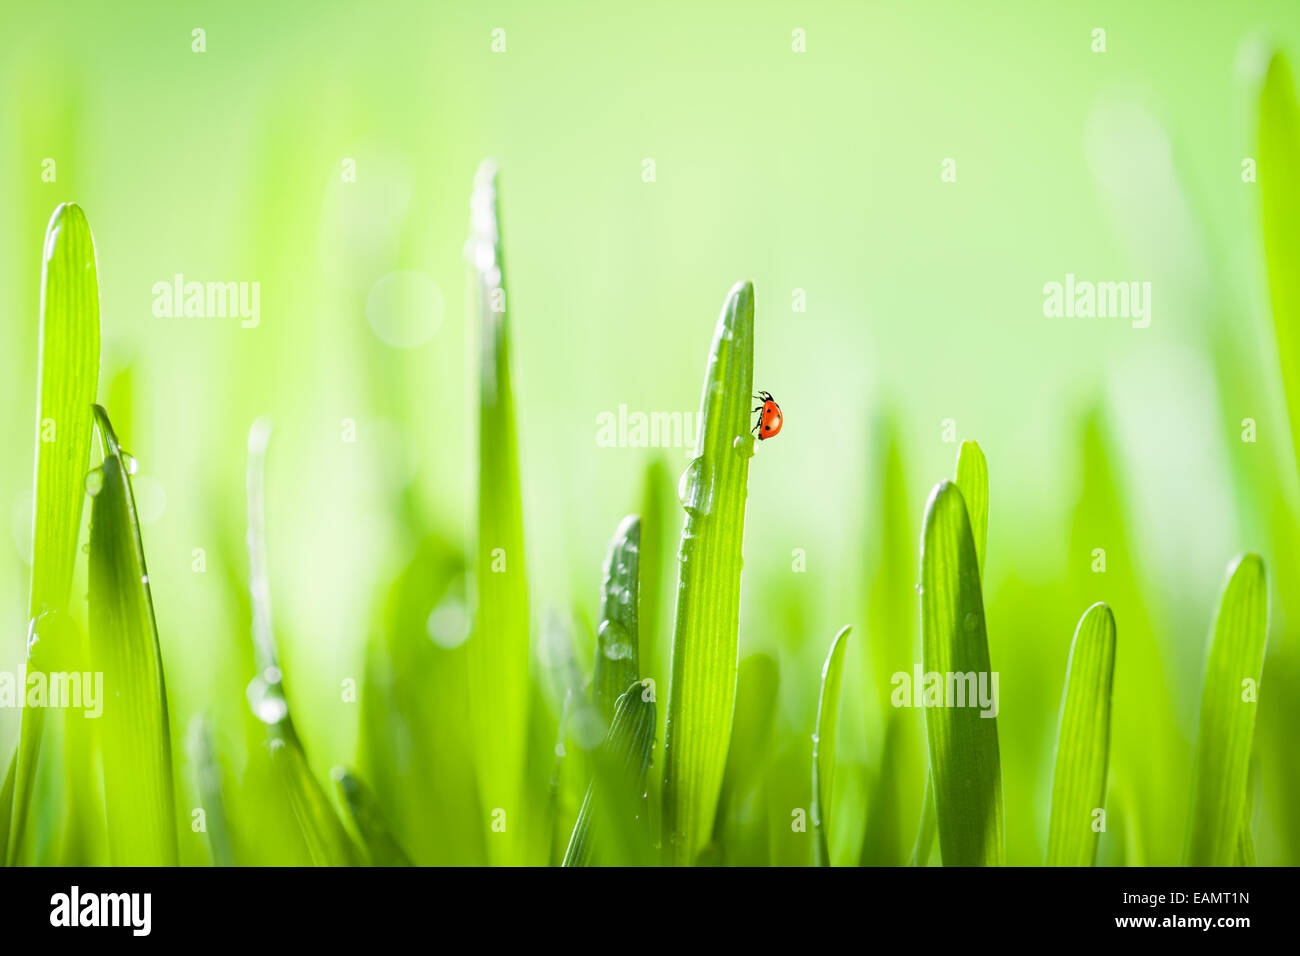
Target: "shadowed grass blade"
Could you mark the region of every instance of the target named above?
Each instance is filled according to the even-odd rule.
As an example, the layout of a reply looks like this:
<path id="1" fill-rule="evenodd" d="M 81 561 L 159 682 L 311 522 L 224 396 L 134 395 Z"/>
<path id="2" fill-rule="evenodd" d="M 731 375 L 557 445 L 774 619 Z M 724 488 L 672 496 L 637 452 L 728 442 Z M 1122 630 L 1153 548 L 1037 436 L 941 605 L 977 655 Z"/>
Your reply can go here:
<path id="1" fill-rule="evenodd" d="M 473 630 L 467 646 L 479 789 L 485 809 L 492 814 L 493 829 L 487 846 L 494 864 L 517 864 L 527 860 L 524 778 L 529 694 L 529 617 L 516 422 L 510 360 L 510 337 L 499 214 L 496 164 L 488 160 L 477 170 L 471 202 L 471 235 L 467 250 L 476 275 L 479 296 L 480 352 L 477 534 L 474 583 Z"/>
<path id="2" fill-rule="evenodd" d="M 1104 809 L 1109 759 L 1110 715 L 1116 644 L 1116 629 L 1113 614 L 1104 603 L 1096 603 L 1086 611 L 1077 625 L 1070 652 L 1060 717 L 1050 812 L 1047 864 L 1053 866 L 1095 866 L 1100 835 L 1096 811 Z"/>
<path id="3" fill-rule="evenodd" d="M 29 602 L 27 673 L 84 669 L 80 639 L 73 628 L 59 625 L 58 617 L 65 614 L 77 553 L 93 424 L 91 409 L 96 397 L 100 356 L 100 305 L 93 238 L 84 213 L 76 204 L 62 204 L 54 211 L 45 233 L 42 272 L 32 538 L 33 544 Z M 0 859 L 13 863 L 18 857 L 24 837 L 44 720 L 44 708 L 23 708 L 12 788 L 0 793 L 0 815 L 6 817 L 9 845 L 0 844 Z"/>
<path id="4" fill-rule="evenodd" d="M 922 537 L 921 595 L 924 672 L 937 676 L 940 686 L 934 687 L 928 678 L 923 692 L 940 848 L 945 865 L 1000 865 L 1003 859 L 1002 791 L 996 721 L 996 681 L 990 667 L 977 553 L 962 495 L 956 485 L 945 481 L 934 487 L 927 506 Z"/>
<path id="5" fill-rule="evenodd" d="M 1266 573 L 1261 557 L 1249 553 L 1231 564 L 1218 608 L 1204 677 L 1187 838 L 1186 863 L 1192 866 L 1230 866 L 1238 863 L 1241 835 L 1246 816 L 1247 785 L 1256 716 L 1257 698 L 1267 635 L 1269 611 Z"/>
<path id="6" fill-rule="evenodd" d="M 606 722 L 611 721 L 616 702 L 631 684 L 640 679 L 638 653 L 638 582 L 641 527 L 639 517 L 630 514 L 621 523 L 611 541 L 605 561 L 601 603 L 601 619 L 597 632 L 592 681 L 593 704 Z"/>
<path id="7" fill-rule="evenodd" d="M 104 459 L 88 486 L 93 493 L 89 559 L 89 624 L 94 663 L 103 676 L 106 699 L 98 728 L 103 767 L 109 853 L 112 865 L 176 865 L 178 859 L 169 721 L 164 674 L 140 532 L 129 476 L 135 464 L 122 450 L 104 408 L 94 406 Z"/>
<path id="8" fill-rule="evenodd" d="M 826 828 L 828 824 L 835 768 L 835 752 L 843 671 L 844 654 L 850 627 L 845 626 L 834 638 L 823 668 L 816 729 L 813 739 L 812 792 L 811 814 L 814 837 L 814 859 L 817 866 L 830 866 L 829 849 Z"/>
<path id="9" fill-rule="evenodd" d="M 253 621 L 254 649 L 258 672 L 247 688 L 247 699 L 253 713 L 267 728 L 271 762 L 315 866 L 346 866 L 360 863 L 356 849 L 311 769 L 292 721 L 272 627 L 271 598 L 268 572 L 265 524 L 265 462 L 271 431 L 270 421 L 261 417 L 251 426 L 248 441 L 247 484 L 249 574 Z"/>
<path id="10" fill-rule="evenodd" d="M 350 817 L 372 866 L 391 867 L 409 867 L 414 864 L 393 836 L 375 796 L 359 778 L 343 767 L 335 767 L 331 773 L 340 802 Z"/>
<path id="11" fill-rule="evenodd" d="M 639 682 L 633 684 L 617 699 L 610 727 L 595 756 L 594 775 L 583 802 L 563 862 L 563 866 L 628 865 L 648 862 L 649 848 L 643 821 L 638 820 L 655 733 L 655 705 L 644 685 Z"/>
<path id="12" fill-rule="evenodd" d="M 1293 440 L 1293 447 L 1300 458 L 1300 106 L 1297 102 L 1294 80 L 1286 59 L 1279 53 L 1274 55 L 1268 69 L 1260 98 L 1259 173 L 1262 227 L 1272 309 Z"/>
<path id="13" fill-rule="evenodd" d="M 678 491 L 687 515 L 681 543 L 668 715 L 666 724 L 663 787 L 663 843 L 668 863 L 689 866 L 707 843 L 713 825 L 730 741 L 737 677 L 740 586 L 747 479 L 755 442 L 749 433 L 753 383 L 754 301 L 752 284 L 743 281 L 732 287 L 717 323 L 701 400 L 701 427 L 694 458 L 683 475 Z"/>

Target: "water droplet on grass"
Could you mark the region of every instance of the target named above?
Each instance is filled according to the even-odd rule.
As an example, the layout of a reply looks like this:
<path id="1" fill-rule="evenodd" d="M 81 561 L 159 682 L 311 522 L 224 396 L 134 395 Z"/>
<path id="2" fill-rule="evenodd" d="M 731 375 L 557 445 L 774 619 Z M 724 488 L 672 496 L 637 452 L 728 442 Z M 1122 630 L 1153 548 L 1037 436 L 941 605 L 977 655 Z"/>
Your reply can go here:
<path id="1" fill-rule="evenodd" d="M 85 485 L 87 493 L 93 497 L 97 495 L 102 491 L 104 483 L 104 474 L 102 468 L 96 468 L 88 472 L 85 479 Z"/>
<path id="2" fill-rule="evenodd" d="M 756 443 L 753 436 L 737 436 L 733 441 L 733 451 L 742 458 L 749 458 L 753 457 L 756 451 Z"/>
<path id="3" fill-rule="evenodd" d="M 253 679 L 248 686 L 246 695 L 252 711 L 258 719 L 269 725 L 278 724 L 288 716 L 288 707 L 282 688 L 280 671 L 274 667 L 268 667 L 266 671 Z"/>
<path id="4" fill-rule="evenodd" d="M 704 457 L 700 456 L 692 460 L 683 473 L 678 483 L 678 497 L 687 512 L 697 515 L 708 515 L 712 507 L 713 492 L 711 471 L 705 461 Z"/>
<path id="5" fill-rule="evenodd" d="M 602 622 L 598 630 L 598 643 L 604 656 L 610 660 L 624 660 L 633 658 L 633 649 L 627 632 L 617 621 L 607 620 Z"/>

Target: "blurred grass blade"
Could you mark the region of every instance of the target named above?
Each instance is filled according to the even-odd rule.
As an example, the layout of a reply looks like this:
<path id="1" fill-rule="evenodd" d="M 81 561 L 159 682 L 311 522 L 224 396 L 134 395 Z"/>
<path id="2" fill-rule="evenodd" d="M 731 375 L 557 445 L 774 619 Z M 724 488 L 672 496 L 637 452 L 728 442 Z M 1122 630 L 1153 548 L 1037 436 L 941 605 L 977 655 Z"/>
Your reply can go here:
<path id="1" fill-rule="evenodd" d="M 98 730 L 102 756 L 109 853 L 112 865 L 176 865 L 178 859 L 170 734 L 164 673 L 137 515 L 129 476 L 135 471 L 134 460 L 124 453 L 103 407 L 94 407 L 103 453 L 103 465 L 91 475 L 87 486 L 93 495 L 89 555 L 89 627 L 96 669 L 103 673 L 105 700 Z"/>
<path id="2" fill-rule="evenodd" d="M 933 782 L 933 774 L 927 773 L 921 816 L 915 843 L 909 865 L 923 867 L 927 865 L 932 851 L 937 824 L 934 799 Z"/>
<path id="3" fill-rule="evenodd" d="M 764 774 L 771 760 L 773 729 L 779 696 L 779 667 L 775 658 L 765 653 L 756 653 L 747 656 L 739 662 L 734 723 L 714 828 L 713 843 L 728 850 L 725 865 L 748 866 L 769 866 L 767 822 L 759 813 L 746 813 L 747 804 L 762 785 Z"/>
<path id="4" fill-rule="evenodd" d="M 1101 602 L 1087 609 L 1077 625 L 1070 652 L 1060 716 L 1050 810 L 1047 864 L 1051 866 L 1094 866 L 1101 832 L 1096 827 L 1095 811 L 1104 809 L 1109 760 L 1110 716 L 1116 645 L 1116 625 L 1111 609 Z"/>
<path id="5" fill-rule="evenodd" d="M 471 234 L 467 251 L 476 274 L 479 298 L 480 352 L 477 535 L 474 583 L 473 630 L 467 647 L 479 790 L 494 825 L 488 843 L 491 859 L 498 864 L 515 864 L 527 861 L 525 799 L 523 791 L 529 692 L 529 616 L 515 411 L 510 364 L 510 338 L 498 203 L 497 166 L 490 159 L 477 169 L 471 201 Z M 495 828 L 498 819 L 504 822 L 504 832 Z"/>
<path id="6" fill-rule="evenodd" d="M 753 386 L 754 300 L 752 284 L 743 281 L 732 287 L 717 323 L 701 399 L 701 426 L 693 459 L 682 477 L 678 492 L 687 515 L 679 550 L 680 561 L 664 760 L 663 793 L 663 843 L 668 863 L 689 866 L 707 843 L 714 820 L 730 741 L 737 679 L 739 610 L 743 535 L 749 464 L 755 446 L 749 430 Z"/>
<path id="7" fill-rule="evenodd" d="M 214 867 L 229 867 L 237 865 L 227 812 L 221 769 L 213 744 L 211 723 L 206 715 L 199 714 L 191 722 L 188 743 L 190 760 L 195 768 L 196 784 L 204 819 L 204 830 Z"/>
<path id="8" fill-rule="evenodd" d="M 8 810 L 12 808 L 17 766 L 18 751 L 15 749 L 9 762 L 0 790 L 0 808 L 7 811 L 0 814 L 0 855 L 7 845 L 10 820 L 10 814 Z"/>
<path id="9" fill-rule="evenodd" d="M 265 525 L 265 465 L 271 430 L 269 419 L 260 418 L 251 426 L 248 440 L 247 487 L 249 573 L 255 656 L 258 672 L 247 688 L 247 699 L 252 712 L 267 728 L 271 761 L 314 866 L 346 866 L 360 863 L 354 844 L 311 770 L 291 717 L 273 632 Z"/>
<path id="10" fill-rule="evenodd" d="M 605 561 L 601 603 L 601 618 L 596 637 L 592 684 L 593 704 L 606 722 L 612 720 L 615 704 L 630 684 L 640 679 L 638 653 L 638 582 L 641 527 L 638 515 L 628 515 L 620 524 L 610 544 Z"/>
<path id="11" fill-rule="evenodd" d="M 1259 174 L 1262 227 L 1272 309 L 1295 453 L 1300 461 L 1300 111 L 1293 76 L 1284 55 L 1276 53 L 1271 60 L 1261 92 L 1259 138 Z"/>
<path id="12" fill-rule="evenodd" d="M 588 788 L 563 860 L 563 866 L 630 865 L 646 862 L 648 858 L 648 834 L 638 820 L 655 733 L 655 706 L 645 685 L 636 681 L 617 699 L 610 727 L 595 756 L 593 780 Z"/>
<path id="13" fill-rule="evenodd" d="M 834 639 L 823 667 L 816 730 L 813 738 L 812 793 L 811 813 L 814 838 L 814 859 L 817 866 L 830 866 L 827 831 L 835 768 L 835 753 L 844 657 L 850 627 L 846 626 L 840 630 Z"/>
<path id="14" fill-rule="evenodd" d="M 983 580 L 987 542 L 989 514 L 989 477 L 986 457 L 977 442 L 964 439 L 959 448 L 955 474 L 955 482 L 965 502 L 976 552 L 978 566 Z"/>
<path id="15" fill-rule="evenodd" d="M 93 237 L 84 213 L 76 204 L 61 204 L 53 213 L 45 234 L 42 265 L 32 536 L 33 545 L 29 600 L 27 673 L 85 669 L 80 647 L 58 645 L 76 640 L 73 629 L 56 625 L 55 617 L 65 615 L 77 553 L 93 424 L 91 409 L 96 397 L 100 356 L 100 304 Z M 45 714 L 43 708 L 23 708 L 19 714 L 20 727 L 13 788 L 0 793 L 0 813 L 8 823 L 8 847 L 0 843 L 0 859 L 13 864 L 18 858 L 25 832 Z"/>
<path id="16" fill-rule="evenodd" d="M 945 706 L 926 705 L 926 722 L 934 789 L 937 829 L 945 866 L 1000 865 L 1003 859 L 1003 806 L 996 718 L 996 687 L 989 660 L 977 554 L 962 494 L 955 484 L 945 481 L 934 487 L 925 513 L 921 560 L 923 661 L 926 675 L 938 675 Z M 987 702 L 970 699 L 987 693 Z M 924 692 L 927 697 L 932 689 L 927 679 Z"/>
<path id="17" fill-rule="evenodd" d="M 375 796 L 359 778 L 343 767 L 335 767 L 331 773 L 341 804 L 346 810 L 368 854 L 370 865 L 384 867 L 409 867 L 414 864 L 393 836 Z"/>
<path id="18" fill-rule="evenodd" d="M 1248 778 L 1257 707 L 1257 698 L 1267 635 L 1269 611 L 1266 573 L 1261 557 L 1249 553 L 1231 564 L 1217 611 L 1203 685 L 1187 837 L 1186 864 L 1193 866 L 1232 866 L 1238 861 L 1241 832 L 1246 816 Z"/>
<path id="19" fill-rule="evenodd" d="M 871 430 L 869 519 L 861 537 L 870 544 L 872 565 L 863 612 L 866 625 L 858 656 L 863 663 L 863 686 L 871 689 L 864 702 L 869 752 L 878 757 L 867 804 L 860 863 L 865 866 L 905 864 L 913 850 L 914 831 L 922 807 L 926 765 L 924 757 L 923 716 L 914 708 L 890 707 L 893 674 L 912 671 L 919 646 L 915 592 L 919 531 L 910 505 L 901 431 L 896 412 L 887 406 L 876 414 Z"/>

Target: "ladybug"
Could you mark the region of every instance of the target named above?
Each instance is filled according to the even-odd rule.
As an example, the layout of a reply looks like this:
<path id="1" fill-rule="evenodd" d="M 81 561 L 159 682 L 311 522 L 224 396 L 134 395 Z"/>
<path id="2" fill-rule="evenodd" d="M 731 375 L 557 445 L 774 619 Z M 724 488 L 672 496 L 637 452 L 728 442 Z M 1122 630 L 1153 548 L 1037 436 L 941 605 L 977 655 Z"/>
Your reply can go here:
<path id="1" fill-rule="evenodd" d="M 783 416 L 780 408 L 769 391 L 761 391 L 753 397 L 763 403 L 751 411 L 762 413 L 751 431 L 756 432 L 759 440 L 764 440 L 775 436 L 782 430 Z"/>

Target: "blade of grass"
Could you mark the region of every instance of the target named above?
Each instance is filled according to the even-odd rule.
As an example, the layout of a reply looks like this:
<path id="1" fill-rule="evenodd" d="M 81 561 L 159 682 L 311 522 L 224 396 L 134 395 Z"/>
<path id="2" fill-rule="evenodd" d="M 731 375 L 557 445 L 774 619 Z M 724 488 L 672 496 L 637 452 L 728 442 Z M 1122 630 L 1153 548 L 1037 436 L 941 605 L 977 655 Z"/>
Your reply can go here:
<path id="1" fill-rule="evenodd" d="M 638 582 L 641 526 L 639 516 L 628 515 L 620 524 L 611 541 L 605 561 L 601 606 L 601 619 L 597 631 L 592 680 L 592 702 L 607 723 L 612 718 L 615 704 L 630 684 L 640 679 L 638 652 L 639 645 L 638 624 Z"/>
<path id="2" fill-rule="evenodd" d="M 965 439 L 959 447 L 955 473 L 955 483 L 967 505 L 967 511 L 974 543 L 982 593 L 989 509 L 989 481 L 986 457 L 977 442 Z M 911 864 L 915 866 L 924 866 L 928 860 L 934 836 L 933 829 L 937 823 L 934 801 L 933 767 L 927 773 L 920 824 Z"/>
<path id="3" fill-rule="evenodd" d="M 204 829 L 213 865 L 217 867 L 230 867 L 237 864 L 223 792 L 222 774 L 213 743 L 211 720 L 201 713 L 191 721 L 188 743 L 190 759 L 195 768 L 197 790 L 204 814 Z"/>
<path id="4" fill-rule="evenodd" d="M 822 671 L 816 730 L 813 738 L 812 791 L 811 813 L 814 839 L 814 861 L 817 866 L 830 866 L 829 848 L 826 830 L 829 819 L 835 767 L 835 747 L 837 735 L 844 655 L 850 627 L 846 626 L 841 629 L 834 638 Z"/>
<path id="5" fill-rule="evenodd" d="M 331 773 L 339 800 L 350 818 L 362 845 L 366 849 L 371 866 L 384 867 L 411 867 L 413 863 L 392 834 L 377 799 L 367 786 L 355 775 L 343 767 L 334 767 Z"/>
<path id="6" fill-rule="evenodd" d="M 77 664 L 77 648 L 59 648 L 56 636 L 70 635 L 71 629 L 48 626 L 56 616 L 65 614 L 76 559 L 93 425 L 91 407 L 96 397 L 100 355 L 100 307 L 93 237 L 84 213 L 76 204 L 62 204 L 54 211 L 45 233 L 42 271 L 32 537 L 33 543 L 29 601 L 28 674 L 60 669 L 58 663 Z M 22 708 L 12 792 L 0 793 L 0 813 L 8 822 L 8 846 L 0 845 L 0 858 L 11 864 L 18 859 L 25 833 L 44 720 L 44 708 Z"/>
<path id="7" fill-rule="evenodd" d="M 564 857 L 563 866 L 626 865 L 644 862 L 648 859 L 644 828 L 638 825 L 655 730 L 655 705 L 642 682 L 635 682 L 617 699 L 609 729 L 596 755 L 593 780 L 589 786 Z"/>
<path id="8" fill-rule="evenodd" d="M 909 864 L 914 867 L 927 865 L 932 852 L 937 826 L 933 785 L 933 774 L 928 772 L 923 799 L 922 811 L 917 836 Z"/>
<path id="9" fill-rule="evenodd" d="M 1260 95 L 1259 172 L 1263 237 L 1274 323 L 1295 452 L 1300 462 L 1300 109 L 1290 68 L 1284 56 L 1278 52 L 1271 60 Z"/>
<path id="10" fill-rule="evenodd" d="M 98 730 L 103 766 L 109 853 L 112 865 L 176 865 L 178 859 L 170 734 L 164 672 L 141 537 L 130 480 L 135 462 L 123 452 L 105 410 L 97 404 L 94 408 L 104 460 L 88 485 L 93 495 L 89 557 L 89 624 L 96 670 L 103 672 L 106 699 Z"/>
<path id="11" fill-rule="evenodd" d="M 959 448 L 955 476 L 955 482 L 965 502 L 976 553 L 977 562 L 982 582 L 984 573 L 987 543 L 989 512 L 989 477 L 986 457 L 977 442 L 964 439 Z"/>
<path id="12" fill-rule="evenodd" d="M 271 432 L 270 420 L 261 417 L 251 426 L 248 441 L 247 483 L 249 576 L 253 622 L 253 643 L 258 672 L 247 688 L 247 698 L 253 714 L 266 726 L 272 765 L 287 798 L 314 866 L 351 866 L 360 863 L 355 846 L 312 771 L 293 724 L 273 632 L 265 527 L 265 460 Z"/>
<path id="13" fill-rule="evenodd" d="M 867 704 L 868 739 L 872 754 L 879 754 L 878 769 L 873 775 L 860 856 L 860 864 L 896 866 L 908 861 L 922 800 L 921 784 L 927 771 L 924 755 L 923 718 L 915 709 L 890 707 L 893 674 L 912 671 L 919 643 L 915 602 L 918 533 L 909 503 L 901 430 L 896 413 L 888 407 L 877 413 L 871 431 L 871 495 L 867 507 L 871 519 L 862 536 L 874 545 L 873 566 L 863 611 L 868 639 L 860 643 L 864 685 L 875 692 Z M 871 733 L 872 703 L 880 706 L 879 730 Z"/>
<path id="14" fill-rule="evenodd" d="M 962 689 L 961 674 L 980 683 L 993 680 L 989 659 L 977 553 L 961 490 L 947 480 L 934 487 L 927 506 L 922 537 L 921 584 L 923 655 L 925 673 L 940 675 L 946 688 Z M 1000 865 L 1003 859 L 1002 793 L 996 719 L 967 700 L 964 706 L 926 706 L 926 719 L 940 848 L 945 865 Z"/>
<path id="15" fill-rule="evenodd" d="M 1262 558 L 1249 553 L 1232 563 L 1217 611 L 1204 678 L 1187 837 L 1186 864 L 1193 866 L 1233 866 L 1238 860 L 1239 844 L 1246 812 L 1247 785 L 1256 714 L 1256 697 L 1262 669 L 1269 617 L 1267 578 Z"/>
<path id="16" fill-rule="evenodd" d="M 1050 813 L 1047 859 L 1048 866 L 1094 866 L 1101 832 L 1095 826 L 1094 812 L 1104 808 L 1109 759 L 1110 715 L 1116 645 L 1116 626 L 1110 607 L 1099 602 L 1086 610 L 1077 626 L 1070 651 L 1060 715 Z"/>
<path id="17" fill-rule="evenodd" d="M 529 692 L 529 615 L 516 424 L 510 362 L 510 338 L 499 213 L 496 164 L 487 160 L 477 170 L 471 202 L 471 236 L 467 252 L 476 272 L 479 296 L 480 344 L 477 535 L 474 586 L 474 629 L 467 646 L 479 787 L 485 808 L 494 816 L 488 851 L 496 864 L 521 863 L 527 859 L 523 789 Z"/>
<path id="18" fill-rule="evenodd" d="M 746 802 L 755 798 L 772 755 L 773 726 L 779 698 L 779 667 L 775 658 L 765 653 L 754 653 L 741 660 L 738 667 L 737 692 L 732 734 L 714 828 L 713 843 L 720 847 L 725 864 L 739 866 L 769 866 L 766 821 L 759 813 L 746 814 Z"/>
<path id="19" fill-rule="evenodd" d="M 696 442 L 695 457 L 683 475 L 678 491 L 687 515 L 679 549 L 679 574 L 663 774 L 663 843 L 669 863 L 689 866 L 708 841 L 715 816 L 730 740 L 737 679 L 739 611 L 743 532 L 749 463 L 754 447 L 749 424 L 753 383 L 754 301 L 752 284 L 743 281 L 732 287 L 717 323 L 701 400 L 701 429 Z"/>

